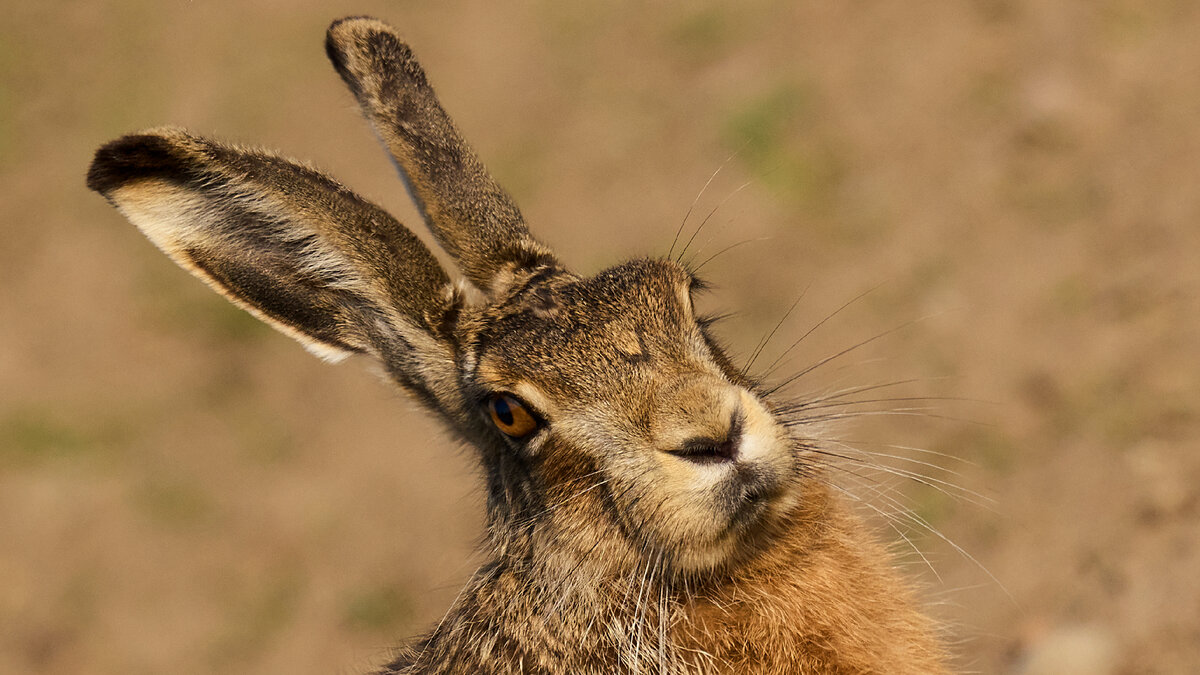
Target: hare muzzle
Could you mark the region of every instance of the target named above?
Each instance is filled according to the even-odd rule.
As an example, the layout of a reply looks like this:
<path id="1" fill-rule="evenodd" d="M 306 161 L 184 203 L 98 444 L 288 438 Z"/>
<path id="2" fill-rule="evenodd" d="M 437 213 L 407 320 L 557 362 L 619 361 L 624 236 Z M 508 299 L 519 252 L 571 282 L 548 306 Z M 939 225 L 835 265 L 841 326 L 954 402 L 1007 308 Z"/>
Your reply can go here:
<path id="1" fill-rule="evenodd" d="M 661 449 L 659 466 L 662 476 L 653 476 L 664 493 L 676 492 L 684 498 L 672 525 L 685 528 L 688 534 L 676 541 L 682 567 L 695 569 L 719 566 L 736 553 L 746 553 L 756 532 L 776 516 L 782 515 L 795 500 L 791 496 L 793 481 L 787 480 L 795 471 L 796 462 L 784 431 L 754 394 L 715 376 L 691 379 L 681 386 L 670 387 L 656 398 L 655 445 Z"/>

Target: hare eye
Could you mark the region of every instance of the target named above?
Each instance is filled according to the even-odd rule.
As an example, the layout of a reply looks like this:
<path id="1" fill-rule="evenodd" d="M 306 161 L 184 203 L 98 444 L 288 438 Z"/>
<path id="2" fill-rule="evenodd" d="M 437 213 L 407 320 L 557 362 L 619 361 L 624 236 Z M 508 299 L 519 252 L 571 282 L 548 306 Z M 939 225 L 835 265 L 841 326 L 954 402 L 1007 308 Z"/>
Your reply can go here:
<path id="1" fill-rule="evenodd" d="M 519 400 L 509 395 L 503 394 L 496 394 L 489 399 L 488 408 L 492 420 L 499 430 L 513 438 L 523 438 L 538 428 L 538 422 L 534 417 Z"/>

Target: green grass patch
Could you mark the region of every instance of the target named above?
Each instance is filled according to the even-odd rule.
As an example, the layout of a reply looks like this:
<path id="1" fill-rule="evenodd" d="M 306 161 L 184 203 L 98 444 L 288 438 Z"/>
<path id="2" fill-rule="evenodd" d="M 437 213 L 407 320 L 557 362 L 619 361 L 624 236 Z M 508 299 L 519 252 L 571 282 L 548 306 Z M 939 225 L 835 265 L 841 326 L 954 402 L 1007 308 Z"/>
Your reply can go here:
<path id="1" fill-rule="evenodd" d="M 738 39 L 738 27 L 745 25 L 731 20 L 725 7 L 717 6 L 709 6 L 694 11 L 679 19 L 669 26 L 664 36 L 667 43 L 679 50 L 688 61 L 695 64 L 715 62 L 720 59 Z"/>
<path id="2" fill-rule="evenodd" d="M 15 114 L 11 91 L 6 87 L 0 87 L 0 170 L 14 164 L 15 138 L 16 128 L 14 118 Z M 0 78 L 4 78 L 3 66 L 0 66 Z"/>
<path id="3" fill-rule="evenodd" d="M 911 504 L 911 511 L 917 520 L 914 532 L 919 536 L 936 536 L 925 527 L 937 528 L 947 520 L 953 512 L 957 504 L 955 499 L 944 491 L 933 486 L 918 484 L 909 489 Z"/>
<path id="4" fill-rule="evenodd" d="M 977 464 L 993 473 L 1006 474 L 1015 467 L 1019 448 L 1017 441 L 999 428 L 971 426 L 951 435 L 949 439 L 938 443 L 934 450 L 949 457 L 943 458 L 935 458 L 930 461 L 953 470 L 962 471 L 961 463 L 952 458 L 959 458 Z M 943 477 L 951 482 L 956 482 L 955 476 Z"/>
<path id="5" fill-rule="evenodd" d="M 13 410 L 0 419 L 0 464 L 26 466 L 58 461 L 93 460 L 114 454 L 127 442 L 132 428 L 116 419 L 96 419 L 85 416 L 35 408 Z"/>
<path id="6" fill-rule="evenodd" d="M 148 265 L 138 282 L 138 297 L 141 308 L 151 321 L 165 330 L 198 336 L 222 346 L 253 343 L 271 333 L 271 329 L 260 320 L 199 283 L 163 265 Z"/>
<path id="7" fill-rule="evenodd" d="M 343 622 L 352 630 L 364 632 L 381 632 L 395 627 L 411 619 L 414 613 L 411 599 L 405 592 L 393 585 L 358 590 L 347 598 L 344 605 Z"/>
<path id="8" fill-rule="evenodd" d="M 137 510 L 156 524 L 169 530 L 188 530 L 211 522 L 215 519 L 217 510 L 213 501 L 205 491 L 198 485 L 178 479 L 155 479 L 142 485 L 135 490 L 132 496 L 133 504 Z"/>
<path id="9" fill-rule="evenodd" d="M 845 168 L 830 139 L 821 135 L 821 126 L 814 94 L 810 89 L 795 83 L 784 83 L 743 103 L 726 116 L 722 133 L 726 144 L 760 181 L 777 194 L 807 209 L 818 209 L 831 203 L 836 189 L 845 173 Z"/>
<path id="10" fill-rule="evenodd" d="M 11 414 L 0 423 L 0 447 L 6 457 L 18 457 L 30 460 L 36 460 L 48 458 L 77 456 L 94 445 L 95 439 L 89 438 L 85 432 L 77 426 L 47 414 L 35 412 L 19 412 Z"/>
<path id="11" fill-rule="evenodd" d="M 262 408 L 260 402 L 255 401 L 252 406 L 240 406 L 230 412 L 230 423 L 236 432 L 239 446 L 245 449 L 246 459 L 266 465 L 283 465 L 299 457 L 299 448 L 302 444 L 296 440 L 290 430 L 277 423 L 274 417 Z"/>
<path id="12" fill-rule="evenodd" d="M 1010 118 L 1016 105 L 1016 86 L 1012 77 L 1000 72 L 984 72 L 973 78 L 968 85 L 966 96 L 966 102 L 969 109 L 978 113 L 986 119 L 994 121 Z"/>
<path id="13" fill-rule="evenodd" d="M 790 131 L 801 119 L 810 115 L 812 106 L 811 97 L 805 89 L 794 83 L 786 83 L 745 102 L 728 117 L 725 132 L 730 143 L 735 145 L 747 161 L 760 162 L 775 156 L 781 146 L 786 144 Z"/>
<path id="14" fill-rule="evenodd" d="M 251 588 L 249 592 L 236 598 L 230 607 L 226 631 L 216 639 L 209 652 L 209 661 L 214 668 L 230 669 L 237 664 L 246 664 L 252 662 L 270 647 L 272 639 L 281 633 L 294 619 L 305 591 L 302 575 L 296 570 L 284 570 L 269 577 L 270 581 L 261 587 Z"/>

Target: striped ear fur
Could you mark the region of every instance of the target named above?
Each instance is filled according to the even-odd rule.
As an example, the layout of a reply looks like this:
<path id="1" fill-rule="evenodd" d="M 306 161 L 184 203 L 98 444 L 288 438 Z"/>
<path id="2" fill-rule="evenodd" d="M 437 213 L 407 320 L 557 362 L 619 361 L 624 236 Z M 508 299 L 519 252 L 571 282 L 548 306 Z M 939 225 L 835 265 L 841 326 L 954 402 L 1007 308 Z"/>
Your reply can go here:
<path id="1" fill-rule="evenodd" d="M 369 17 L 353 17 L 333 22 L 327 33 L 326 51 L 337 71 L 352 91 L 365 114 L 397 164 L 430 229 L 463 272 L 479 288 L 486 291 L 505 286 L 510 273 L 558 265 L 552 253 L 531 236 L 519 210 L 507 192 L 496 183 L 445 112 L 414 55 L 391 26 Z"/>
<path id="2" fill-rule="evenodd" d="M 261 150 L 243 148 L 203 139 L 176 128 L 159 128 L 123 137 L 99 148 L 88 174 L 88 186 L 103 195 L 165 253 L 222 294 L 327 360 L 339 360 L 352 353 L 368 353 L 385 362 L 402 384 L 428 396 L 436 381 L 453 377 L 453 356 L 443 328 L 457 301 L 447 277 L 427 248 L 390 215 L 318 171 Z"/>

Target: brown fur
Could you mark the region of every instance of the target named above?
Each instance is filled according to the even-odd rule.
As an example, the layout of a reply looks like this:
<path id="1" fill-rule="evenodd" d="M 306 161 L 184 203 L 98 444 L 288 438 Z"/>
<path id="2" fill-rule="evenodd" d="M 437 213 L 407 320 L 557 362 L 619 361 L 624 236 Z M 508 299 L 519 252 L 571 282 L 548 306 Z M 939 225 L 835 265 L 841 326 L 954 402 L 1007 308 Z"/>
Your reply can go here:
<path id="1" fill-rule="evenodd" d="M 386 673 L 942 673 L 942 649 L 886 554 L 831 491 L 803 425 L 731 364 L 691 305 L 695 276 L 672 260 L 639 258 L 584 279 L 571 272 L 530 235 L 511 197 L 496 185 L 445 114 L 411 51 L 391 28 L 373 19 L 352 17 L 332 24 L 325 43 L 331 59 L 396 161 L 436 238 L 484 299 L 469 304 L 414 235 L 377 207 L 312 169 L 263 151 L 221 144 L 174 129 L 151 130 L 116 140 L 98 150 L 87 180 L 177 262 L 240 305 L 327 358 L 366 353 L 477 450 L 487 481 L 489 556 L 437 628 L 399 654 Z M 509 438 L 487 416 L 488 401 L 501 394 L 524 405 L 540 426 L 525 438 Z"/>

